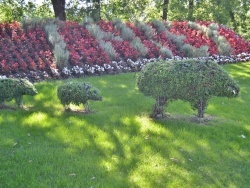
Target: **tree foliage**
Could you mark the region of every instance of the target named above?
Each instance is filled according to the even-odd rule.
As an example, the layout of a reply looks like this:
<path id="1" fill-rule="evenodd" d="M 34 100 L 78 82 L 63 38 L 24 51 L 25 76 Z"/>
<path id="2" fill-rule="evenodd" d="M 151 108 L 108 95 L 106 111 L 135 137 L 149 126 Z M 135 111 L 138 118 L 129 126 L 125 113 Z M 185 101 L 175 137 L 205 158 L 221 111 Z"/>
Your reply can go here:
<path id="1" fill-rule="evenodd" d="M 156 0 L 158 1 L 150 0 L 111 0 L 107 1 L 103 0 L 68 0 L 64 6 L 68 20 L 81 21 L 86 16 L 92 17 L 96 21 L 103 19 L 111 20 L 115 18 L 119 18 L 123 20 L 127 20 L 134 21 L 134 20 L 147 21 L 154 19 L 183 20 L 208 20 L 217 22 L 226 25 L 246 38 L 250 38 L 250 0 L 170 0 Z M 64 1 L 54 0 L 45 0 L 42 4 L 38 4 L 30 1 L 18 0 L 0 0 L 0 21 L 14 21 L 12 20 L 20 21 L 24 16 L 35 17 L 52 17 L 53 15 L 52 3 L 58 5 Z M 55 17 L 59 17 L 59 19 L 64 19 L 64 16 L 59 16 L 60 12 L 55 8 L 59 6 L 54 6 Z"/>

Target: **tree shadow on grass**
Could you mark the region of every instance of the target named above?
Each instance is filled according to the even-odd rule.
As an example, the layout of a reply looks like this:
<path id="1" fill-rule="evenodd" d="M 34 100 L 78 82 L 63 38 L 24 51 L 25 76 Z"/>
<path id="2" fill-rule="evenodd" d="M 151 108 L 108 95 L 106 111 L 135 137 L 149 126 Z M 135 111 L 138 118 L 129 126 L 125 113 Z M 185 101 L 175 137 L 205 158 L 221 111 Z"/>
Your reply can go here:
<path id="1" fill-rule="evenodd" d="M 247 184 L 249 173 L 247 166 L 249 166 L 249 143 L 240 136 L 248 132 L 243 126 L 235 126 L 235 121 L 229 122 L 227 127 L 220 125 L 220 121 L 215 121 L 213 126 L 200 126 L 195 123 L 176 119 L 171 119 L 166 121 L 150 119 L 149 115 L 153 101 L 139 93 L 134 86 L 133 79 L 125 74 L 126 82 L 117 80 L 117 84 L 112 84 L 113 79 L 103 80 L 93 79 L 93 83 L 101 90 L 105 87 L 103 94 L 104 102 L 93 102 L 93 109 L 98 112 L 94 114 L 83 114 L 67 113 L 63 111 L 63 107 L 55 102 L 56 98 L 48 91 L 55 90 L 56 86 L 52 84 L 39 86 L 43 92 L 32 101 L 28 100 L 34 104 L 34 108 L 27 111 L 17 110 L 13 112 L 3 111 L 0 117 L 1 136 L 0 140 L 2 157 L 0 163 L 1 170 L 0 174 L 2 187 L 117 187 L 180 187 L 184 185 L 188 187 L 204 187 L 208 186 L 223 187 L 241 187 Z"/>

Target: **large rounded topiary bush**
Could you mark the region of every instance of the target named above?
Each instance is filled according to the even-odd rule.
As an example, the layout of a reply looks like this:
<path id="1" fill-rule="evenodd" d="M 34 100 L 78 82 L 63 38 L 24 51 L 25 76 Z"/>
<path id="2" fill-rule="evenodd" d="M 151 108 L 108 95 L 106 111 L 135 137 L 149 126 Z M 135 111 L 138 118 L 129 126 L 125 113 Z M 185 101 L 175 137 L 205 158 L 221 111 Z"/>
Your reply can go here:
<path id="1" fill-rule="evenodd" d="M 207 106 L 208 99 L 214 96 L 236 97 L 240 90 L 237 84 L 228 74 L 221 66 L 216 63 L 211 61 L 191 60 L 183 60 L 181 61 L 165 61 L 150 63 L 145 66 L 140 73 L 137 82 L 140 91 L 146 95 L 155 98 L 156 102 L 153 109 L 152 117 L 163 117 L 164 113 L 164 106 L 168 100 L 175 100 L 179 99 L 190 102 L 193 109 L 198 110 L 198 117 L 203 119 L 205 110 Z"/>

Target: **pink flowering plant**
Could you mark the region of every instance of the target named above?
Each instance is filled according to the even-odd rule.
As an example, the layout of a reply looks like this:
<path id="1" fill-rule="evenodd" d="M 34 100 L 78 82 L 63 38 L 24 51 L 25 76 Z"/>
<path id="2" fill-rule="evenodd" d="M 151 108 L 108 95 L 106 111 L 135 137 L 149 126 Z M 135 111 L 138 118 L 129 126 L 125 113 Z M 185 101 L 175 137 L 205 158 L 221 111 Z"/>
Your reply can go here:
<path id="1" fill-rule="evenodd" d="M 27 33 L 23 31 L 19 23 L 17 21 L 12 23 L 5 23 L 0 25 L 0 31 L 1 29 L 0 38 L 1 38 L 0 43 L 0 48 L 1 52 L 0 59 L 0 74 L 10 74 L 19 72 L 20 73 L 26 73 L 30 71 L 34 71 L 37 70 L 42 71 L 49 70 L 53 62 L 53 56 L 49 45 L 46 38 L 44 31 L 40 28 L 31 29 Z"/>
<path id="2" fill-rule="evenodd" d="M 67 47 L 67 48 L 70 52 L 70 65 L 74 66 L 77 65 L 89 64 L 92 65 L 96 64 L 99 65 L 110 62 L 110 60 L 108 56 L 105 52 L 99 45 L 97 40 L 93 37 L 90 34 L 84 27 L 76 23 L 72 22 L 66 22 L 64 27 L 60 28 L 59 31 L 60 34 L 63 38 L 66 43 Z"/>

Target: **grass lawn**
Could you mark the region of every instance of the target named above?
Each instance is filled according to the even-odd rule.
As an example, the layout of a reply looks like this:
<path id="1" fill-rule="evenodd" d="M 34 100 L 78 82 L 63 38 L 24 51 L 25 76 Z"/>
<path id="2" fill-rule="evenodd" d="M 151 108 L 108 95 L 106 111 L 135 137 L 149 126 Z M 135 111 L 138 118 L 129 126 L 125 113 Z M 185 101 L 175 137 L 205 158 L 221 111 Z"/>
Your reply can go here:
<path id="1" fill-rule="evenodd" d="M 92 84 L 100 90 L 104 101 L 90 101 L 90 108 L 95 112 L 90 114 L 84 114 L 73 112 L 65 112 L 56 95 L 56 87 L 64 81 L 46 81 L 35 84 L 39 94 L 34 97 L 24 96 L 25 110 L 21 109 L 0 109 L 0 188 L 50 188 L 115 187 L 119 188 L 136 187 L 150 188 L 157 187 L 250 187 L 250 120 L 249 116 L 250 108 L 250 63 L 241 63 L 224 66 L 238 82 L 241 88 L 240 98 L 231 99 L 214 97 L 210 100 L 206 115 L 212 119 L 204 124 L 197 124 L 190 119 L 197 113 L 192 110 L 189 104 L 181 101 L 171 102 L 166 110 L 170 114 L 170 118 L 166 120 L 154 120 L 149 117 L 154 100 L 141 94 L 136 87 L 136 78 L 134 73 L 96 77 L 79 78 L 78 81 L 84 81 Z"/>

